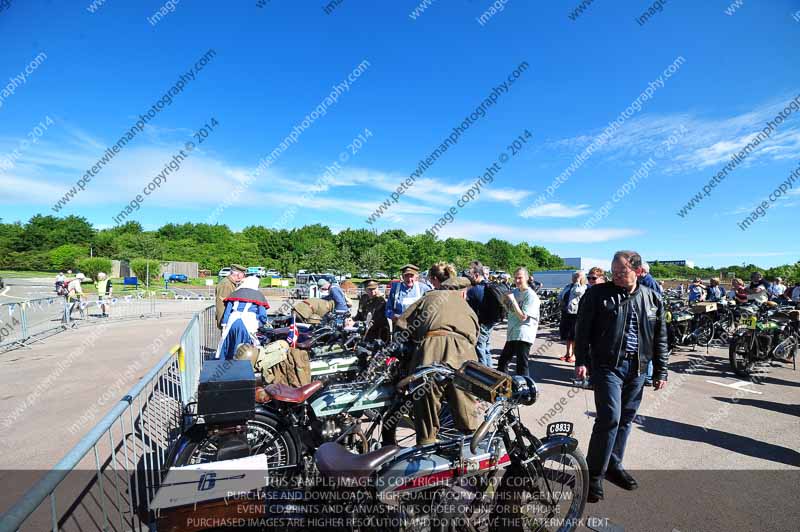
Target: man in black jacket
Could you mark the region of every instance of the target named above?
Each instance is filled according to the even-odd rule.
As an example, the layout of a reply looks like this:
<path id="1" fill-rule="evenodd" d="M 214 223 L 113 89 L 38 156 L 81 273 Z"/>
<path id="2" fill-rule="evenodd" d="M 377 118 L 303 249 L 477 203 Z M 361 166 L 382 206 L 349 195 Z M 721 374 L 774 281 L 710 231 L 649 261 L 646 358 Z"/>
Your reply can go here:
<path id="1" fill-rule="evenodd" d="M 667 379 L 667 364 L 669 355 L 664 308 L 661 299 L 650 289 L 639 284 L 637 279 L 642 273 L 642 258 L 635 251 L 619 251 L 614 256 L 612 263 L 613 282 L 596 285 L 583 296 L 577 321 L 575 348 L 577 378 L 584 379 L 590 364 L 595 394 L 596 416 L 587 456 L 590 479 L 588 502 L 597 502 L 603 498 L 603 477 L 627 490 L 637 489 L 637 483 L 622 467 L 623 456 L 633 420 L 641 401 L 648 362 L 653 361 L 653 385 L 656 390 L 664 389 Z"/>

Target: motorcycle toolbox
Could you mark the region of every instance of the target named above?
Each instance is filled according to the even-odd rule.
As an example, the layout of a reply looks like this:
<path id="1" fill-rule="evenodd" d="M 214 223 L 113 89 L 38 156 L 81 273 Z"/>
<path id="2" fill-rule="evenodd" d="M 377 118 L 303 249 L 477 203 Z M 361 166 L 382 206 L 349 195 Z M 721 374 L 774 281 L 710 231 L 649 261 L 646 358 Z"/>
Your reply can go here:
<path id="1" fill-rule="evenodd" d="M 717 302 L 700 302 L 695 304 L 691 308 L 691 312 L 694 314 L 701 314 L 709 312 L 713 312 L 717 310 Z"/>
<path id="2" fill-rule="evenodd" d="M 495 402 L 498 396 L 509 398 L 512 392 L 512 382 L 509 375 L 487 367 L 475 361 L 466 361 L 456 373 L 454 377 L 453 384 L 457 387 L 483 400 L 491 403 Z"/>
<path id="3" fill-rule="evenodd" d="M 247 360 L 209 360 L 204 363 L 199 379 L 197 412 L 207 424 L 228 424 L 243 423 L 255 416 L 255 379 L 252 364 Z"/>

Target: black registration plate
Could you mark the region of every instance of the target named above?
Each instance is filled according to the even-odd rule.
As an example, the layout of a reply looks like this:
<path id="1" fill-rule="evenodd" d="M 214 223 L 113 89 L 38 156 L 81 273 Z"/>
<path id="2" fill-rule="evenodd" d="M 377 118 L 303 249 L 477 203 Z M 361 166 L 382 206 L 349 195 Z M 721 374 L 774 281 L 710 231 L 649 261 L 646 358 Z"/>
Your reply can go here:
<path id="1" fill-rule="evenodd" d="M 556 422 L 548 424 L 547 429 L 547 436 L 561 435 L 568 436 L 572 435 L 573 429 L 573 423 L 569 422 Z"/>

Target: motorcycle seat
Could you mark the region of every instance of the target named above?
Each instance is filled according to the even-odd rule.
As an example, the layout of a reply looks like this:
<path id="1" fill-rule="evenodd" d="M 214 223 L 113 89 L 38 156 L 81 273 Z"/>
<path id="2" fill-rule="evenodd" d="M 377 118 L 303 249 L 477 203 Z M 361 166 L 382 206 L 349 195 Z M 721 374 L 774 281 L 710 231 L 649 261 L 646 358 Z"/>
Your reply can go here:
<path id="1" fill-rule="evenodd" d="M 306 341 L 298 342 L 296 345 L 297 349 L 308 351 L 313 347 L 313 341 L 311 340 L 304 340 Z"/>
<path id="2" fill-rule="evenodd" d="M 322 444 L 314 455 L 318 470 L 323 477 L 334 478 L 341 480 L 362 481 L 368 479 L 371 474 L 400 452 L 402 448 L 395 445 L 389 445 L 368 453 L 359 455 L 351 453 L 343 446 L 337 443 L 330 442 Z"/>
<path id="3" fill-rule="evenodd" d="M 282 384 L 271 384 L 265 387 L 265 391 L 273 400 L 291 403 L 303 403 L 324 385 L 321 381 L 315 381 L 306 385 L 298 387 L 294 387 Z"/>

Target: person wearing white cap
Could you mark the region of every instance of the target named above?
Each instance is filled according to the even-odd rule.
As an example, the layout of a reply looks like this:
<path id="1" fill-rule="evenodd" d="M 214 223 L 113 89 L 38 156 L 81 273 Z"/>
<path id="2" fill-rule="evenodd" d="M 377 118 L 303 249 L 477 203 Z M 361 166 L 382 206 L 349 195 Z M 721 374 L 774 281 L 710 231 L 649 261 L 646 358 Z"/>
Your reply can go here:
<path id="1" fill-rule="evenodd" d="M 80 310 L 83 316 L 83 312 L 81 307 L 83 294 L 81 283 L 85 278 L 84 273 L 77 273 L 75 279 L 69 282 L 67 286 L 68 293 L 67 294 L 67 298 L 69 305 L 69 318 L 72 319 L 72 314 L 76 308 Z"/>

